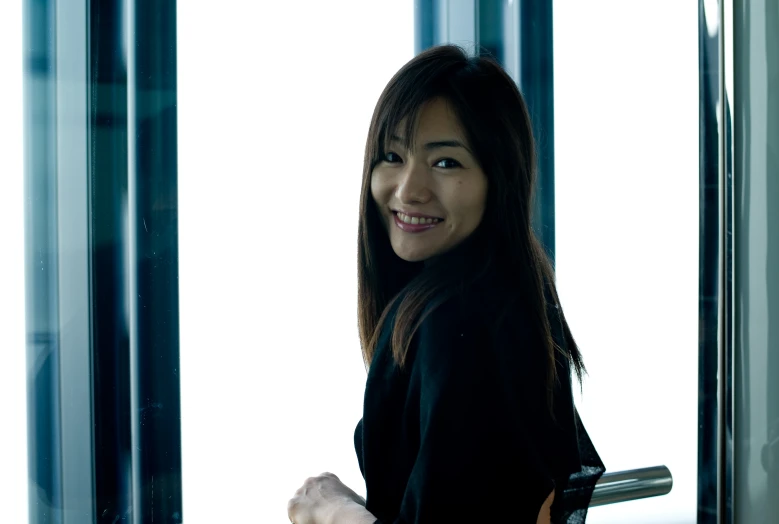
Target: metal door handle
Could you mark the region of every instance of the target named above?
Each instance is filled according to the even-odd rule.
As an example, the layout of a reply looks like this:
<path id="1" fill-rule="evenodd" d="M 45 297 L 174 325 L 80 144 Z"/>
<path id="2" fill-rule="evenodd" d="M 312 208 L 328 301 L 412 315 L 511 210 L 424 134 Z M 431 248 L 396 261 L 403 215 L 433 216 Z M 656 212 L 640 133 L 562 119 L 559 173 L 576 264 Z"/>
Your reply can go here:
<path id="1" fill-rule="evenodd" d="M 611 473 L 605 473 L 597 482 L 591 498 L 590 507 L 600 506 L 668 494 L 672 490 L 673 480 L 670 470 L 665 466 L 652 467 Z"/>

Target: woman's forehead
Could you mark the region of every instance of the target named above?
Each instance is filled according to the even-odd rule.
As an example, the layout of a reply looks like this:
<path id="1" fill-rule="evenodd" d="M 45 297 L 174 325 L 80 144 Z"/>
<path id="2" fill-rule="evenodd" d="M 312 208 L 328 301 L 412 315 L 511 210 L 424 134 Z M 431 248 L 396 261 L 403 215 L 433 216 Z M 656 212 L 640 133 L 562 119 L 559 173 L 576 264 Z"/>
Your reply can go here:
<path id="1" fill-rule="evenodd" d="M 438 98 L 424 103 L 415 114 L 407 115 L 400 120 L 394 130 L 386 135 L 387 142 L 399 143 L 411 149 L 422 143 L 433 141 L 450 141 L 454 140 L 465 143 L 466 137 L 461 123 L 450 103 L 446 99 Z"/>

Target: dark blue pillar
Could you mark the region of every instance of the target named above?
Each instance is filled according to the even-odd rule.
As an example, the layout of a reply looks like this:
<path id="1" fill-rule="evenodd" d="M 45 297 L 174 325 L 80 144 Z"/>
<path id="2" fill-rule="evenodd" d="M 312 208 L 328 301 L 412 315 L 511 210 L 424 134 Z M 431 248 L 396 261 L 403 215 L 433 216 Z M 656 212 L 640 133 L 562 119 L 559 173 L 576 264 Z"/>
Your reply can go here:
<path id="1" fill-rule="evenodd" d="M 31 523 L 152 522 L 182 522 L 178 293 L 176 83 L 176 3 L 135 0 L 24 0 L 25 105 L 25 139 L 26 301 L 28 384 L 29 519 Z"/>

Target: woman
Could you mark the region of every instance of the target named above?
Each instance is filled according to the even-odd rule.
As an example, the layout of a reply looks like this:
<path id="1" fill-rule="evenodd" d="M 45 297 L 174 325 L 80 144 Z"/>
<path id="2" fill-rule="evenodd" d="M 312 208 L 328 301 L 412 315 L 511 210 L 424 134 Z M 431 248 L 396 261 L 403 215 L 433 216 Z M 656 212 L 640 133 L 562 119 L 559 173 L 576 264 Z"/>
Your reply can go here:
<path id="1" fill-rule="evenodd" d="M 289 519 L 296 524 L 496 522 L 583 522 L 593 487 L 604 468 L 579 421 L 571 396 L 571 367 L 580 380 L 585 367 L 558 303 L 551 266 L 530 225 L 535 167 L 534 145 L 527 108 L 513 81 L 492 59 L 468 56 L 458 47 L 441 45 L 416 56 L 395 75 L 381 95 L 373 116 L 366 145 L 359 229 L 359 329 L 364 358 L 369 367 L 363 415 L 355 433 L 355 444 L 367 491 L 366 502 L 329 473 L 308 480 L 288 504 Z"/>

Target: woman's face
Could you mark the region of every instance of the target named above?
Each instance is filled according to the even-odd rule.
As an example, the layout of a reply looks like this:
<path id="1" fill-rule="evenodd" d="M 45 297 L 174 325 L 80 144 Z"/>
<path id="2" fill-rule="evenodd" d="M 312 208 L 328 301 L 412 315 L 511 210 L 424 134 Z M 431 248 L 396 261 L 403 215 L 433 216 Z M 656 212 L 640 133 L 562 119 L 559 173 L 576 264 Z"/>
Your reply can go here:
<path id="1" fill-rule="evenodd" d="M 371 178 L 371 192 L 388 233 L 393 250 L 402 259 L 411 262 L 424 261 L 451 250 L 475 231 L 483 218 L 487 193 L 487 178 L 470 149 L 461 126 L 453 111 L 444 99 L 434 99 L 421 108 L 415 136 L 409 141 L 411 149 L 404 147 L 405 137 L 393 136 L 386 149 L 386 155 L 374 168 Z"/>

